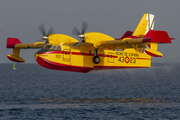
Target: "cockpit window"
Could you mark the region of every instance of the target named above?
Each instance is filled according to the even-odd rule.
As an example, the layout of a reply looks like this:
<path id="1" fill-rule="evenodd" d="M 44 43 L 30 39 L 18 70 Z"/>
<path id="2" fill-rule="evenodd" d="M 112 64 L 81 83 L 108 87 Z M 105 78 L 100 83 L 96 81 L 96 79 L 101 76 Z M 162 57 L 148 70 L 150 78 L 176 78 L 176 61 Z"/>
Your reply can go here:
<path id="1" fill-rule="evenodd" d="M 44 49 L 51 50 L 61 50 L 61 46 L 55 45 L 46 45 L 42 48 Z"/>
<path id="2" fill-rule="evenodd" d="M 59 46 L 55 49 L 57 50 L 61 50 L 61 47 Z"/>
<path id="3" fill-rule="evenodd" d="M 53 45 L 48 45 L 43 49 L 50 49 L 52 46 Z"/>
<path id="4" fill-rule="evenodd" d="M 57 46 L 55 44 L 51 49 L 51 50 L 55 50 Z"/>

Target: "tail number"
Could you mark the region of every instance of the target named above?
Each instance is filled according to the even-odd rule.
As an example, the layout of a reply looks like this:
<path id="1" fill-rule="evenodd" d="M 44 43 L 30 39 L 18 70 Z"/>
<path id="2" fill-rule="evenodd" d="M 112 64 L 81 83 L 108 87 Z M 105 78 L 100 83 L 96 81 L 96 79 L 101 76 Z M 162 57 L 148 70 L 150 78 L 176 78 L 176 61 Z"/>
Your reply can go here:
<path id="1" fill-rule="evenodd" d="M 135 58 L 131 57 L 130 58 L 130 63 L 134 63 L 135 65 L 136 61 L 136 58 L 134 57 Z"/>
<path id="2" fill-rule="evenodd" d="M 121 56 L 120 56 L 118 60 L 120 62 L 125 63 L 123 62 L 127 63 L 131 63 L 135 64 L 136 62 L 136 58 L 135 57 L 131 57 L 125 56 L 127 57 Z"/>

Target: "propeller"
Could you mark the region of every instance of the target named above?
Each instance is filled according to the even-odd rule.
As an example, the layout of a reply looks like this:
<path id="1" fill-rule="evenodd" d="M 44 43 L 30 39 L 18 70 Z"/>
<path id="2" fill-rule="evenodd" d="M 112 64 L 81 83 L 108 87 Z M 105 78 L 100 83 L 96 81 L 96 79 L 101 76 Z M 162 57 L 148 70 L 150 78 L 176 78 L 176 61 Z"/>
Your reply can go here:
<path id="1" fill-rule="evenodd" d="M 51 34 L 55 34 L 54 30 L 52 26 L 51 27 L 48 32 L 47 35 L 45 29 L 44 24 L 41 24 L 38 28 L 42 34 L 43 35 L 42 39 L 47 41 L 45 42 L 47 45 L 48 41 L 48 36 Z"/>
<path id="2" fill-rule="evenodd" d="M 72 34 L 77 35 L 78 35 L 78 37 L 83 41 L 81 42 L 85 42 L 84 37 L 86 36 L 84 34 L 88 27 L 88 25 L 84 20 L 82 23 L 82 28 L 81 32 L 77 29 L 78 28 L 74 26 L 74 28 L 72 30 Z"/>

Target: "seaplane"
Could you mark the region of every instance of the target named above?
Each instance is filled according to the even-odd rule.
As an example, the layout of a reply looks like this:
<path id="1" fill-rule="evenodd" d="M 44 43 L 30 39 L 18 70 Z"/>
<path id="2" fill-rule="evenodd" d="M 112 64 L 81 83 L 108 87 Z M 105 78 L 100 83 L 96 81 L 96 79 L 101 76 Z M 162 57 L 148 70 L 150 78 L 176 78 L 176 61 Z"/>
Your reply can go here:
<path id="1" fill-rule="evenodd" d="M 86 32 L 88 25 L 86 22 L 82 22 L 82 28 L 81 32 L 75 27 L 73 28 L 72 33 L 78 36 L 81 40 L 78 40 L 70 36 L 62 34 L 55 34 L 52 26 L 46 35 L 44 24 L 40 25 L 39 28 L 40 31 L 43 35 L 42 39 L 46 41 L 42 42 L 28 43 L 23 43 L 17 38 L 7 38 L 7 42 L 6 47 L 9 49 L 13 49 L 13 54 L 7 54 L 7 58 L 12 61 L 20 63 L 26 61 L 20 57 L 20 49 L 40 49 L 35 54 L 35 58 L 38 64 L 43 67 L 56 70 L 86 73 L 95 70 L 123 69 L 126 68 L 146 68 L 151 67 L 151 57 L 162 57 L 163 55 L 161 52 L 157 51 L 158 44 L 167 43 L 171 43 L 174 38 L 170 38 L 167 32 L 159 30 L 154 30 L 155 15 L 151 14 L 145 13 L 134 31 L 126 31 L 122 37 L 118 38 L 114 38 L 108 35 L 102 33 L 96 32 Z"/>

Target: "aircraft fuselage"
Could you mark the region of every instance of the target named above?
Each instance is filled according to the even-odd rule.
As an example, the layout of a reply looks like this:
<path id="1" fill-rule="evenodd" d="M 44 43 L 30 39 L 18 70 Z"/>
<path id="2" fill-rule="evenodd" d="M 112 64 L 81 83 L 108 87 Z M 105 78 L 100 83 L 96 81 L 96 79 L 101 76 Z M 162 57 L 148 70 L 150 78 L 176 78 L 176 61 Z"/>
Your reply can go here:
<path id="1" fill-rule="evenodd" d="M 37 52 L 35 56 L 36 56 L 36 61 L 42 66 L 46 68 L 58 70 L 68 71 L 77 72 L 84 72 L 84 73 L 88 72 L 92 70 L 116 69 L 127 68 L 135 68 L 150 67 L 151 65 L 151 56 L 135 50 L 136 49 L 125 49 L 124 51 L 114 50 L 110 50 L 98 49 L 97 57 L 98 55 L 100 59 L 100 61 L 98 64 L 93 61 L 94 55 L 95 55 L 95 51 L 94 47 L 82 47 L 78 49 L 69 46 L 63 45 L 54 45 L 50 46 L 46 45 L 48 46 L 46 49 L 46 47 Z"/>

